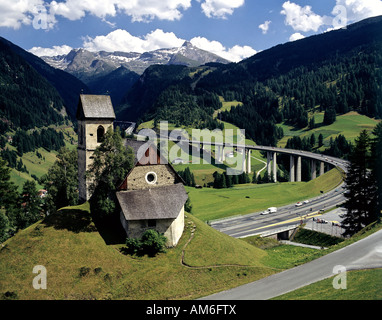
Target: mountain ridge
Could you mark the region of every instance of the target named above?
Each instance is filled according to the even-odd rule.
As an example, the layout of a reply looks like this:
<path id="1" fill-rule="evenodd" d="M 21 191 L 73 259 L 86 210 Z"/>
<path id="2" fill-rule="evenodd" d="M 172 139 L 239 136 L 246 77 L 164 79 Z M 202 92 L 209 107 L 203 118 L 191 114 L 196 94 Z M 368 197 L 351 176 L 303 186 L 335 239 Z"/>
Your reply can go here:
<path id="1" fill-rule="evenodd" d="M 166 66 L 149 67 L 126 96 L 117 110 L 117 117 L 132 121 L 165 120 L 180 125 L 189 125 L 189 119 L 194 119 L 197 126 L 219 125 L 207 119 L 203 111 L 210 117 L 219 107 L 215 96 L 220 96 L 226 101 L 240 101 L 244 105 L 221 113 L 221 120 L 232 123 L 245 130 L 249 138 L 254 139 L 258 144 L 273 145 L 283 136 L 276 124 L 285 121 L 299 128 L 307 127 L 309 119 L 309 112 L 334 110 L 340 115 L 352 110 L 371 117 L 382 117 L 381 57 L 382 39 L 382 16 L 368 19 L 348 26 L 344 29 L 335 30 L 296 41 L 274 46 L 240 62 L 228 64 L 206 64 L 202 67 L 179 70 L 173 70 Z M 161 74 L 166 75 L 165 81 L 158 78 Z"/>
<path id="2" fill-rule="evenodd" d="M 122 66 L 140 75 L 150 66 L 154 64 L 168 65 L 178 64 L 192 67 L 202 65 L 209 62 L 214 62 L 226 64 L 231 62 L 211 52 L 197 48 L 191 42 L 185 41 L 182 46 L 178 47 L 158 49 L 141 53 L 116 51 L 113 52 L 101 51 L 92 52 L 82 48 L 72 50 L 66 55 L 60 55 L 51 57 L 45 56 L 41 57 L 45 62 L 54 67 L 68 72 L 75 76 L 86 83 L 93 81 L 97 77 L 104 76 Z"/>

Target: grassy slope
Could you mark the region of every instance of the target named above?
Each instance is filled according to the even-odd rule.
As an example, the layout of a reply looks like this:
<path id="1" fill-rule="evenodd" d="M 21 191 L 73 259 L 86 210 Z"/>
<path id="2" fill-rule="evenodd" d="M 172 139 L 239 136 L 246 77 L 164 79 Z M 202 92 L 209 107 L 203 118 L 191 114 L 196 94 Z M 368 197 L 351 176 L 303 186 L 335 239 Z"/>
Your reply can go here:
<path id="1" fill-rule="evenodd" d="M 43 222 L 39 222 L 20 232 L 5 243 L 5 247 L 0 250 L 0 300 L 6 291 L 15 292 L 19 299 L 191 299 L 261 278 L 276 271 L 259 262 L 267 256 L 266 252 L 237 239 L 232 238 L 216 231 L 189 214 L 186 220 L 186 229 L 177 247 L 155 257 L 133 257 L 123 254 L 118 250 L 122 245 L 107 245 L 95 228 L 89 217 L 89 212 L 85 210 L 67 209 L 60 212 L 58 218 L 51 217 Z M 47 290 L 35 290 L 32 286 L 33 278 L 37 275 L 32 272 L 34 265 L 44 265 L 47 270 Z M 194 237 L 185 249 L 185 261 L 188 267 L 181 264 L 182 250 L 190 237 L 194 224 L 196 225 Z M 88 275 L 81 277 L 79 271 L 81 267 L 91 268 Z M 246 266 L 223 266 L 227 264 L 244 265 Z M 97 274 L 95 268 L 101 268 Z"/>
<path id="2" fill-rule="evenodd" d="M 324 113 L 319 113 L 314 115 L 315 118 L 316 128 L 309 130 L 303 129 L 297 130 L 290 126 L 284 124 L 279 126 L 283 128 L 284 132 L 284 138 L 279 141 L 278 145 L 282 147 L 286 144 L 287 140 L 293 136 L 299 136 L 302 138 L 306 136 L 310 136 L 313 132 L 317 138 L 320 133 L 324 136 L 324 145 L 328 147 L 330 138 L 334 138 L 340 134 L 344 135 L 350 141 L 354 142 L 354 140 L 359 134 L 361 130 L 365 129 L 370 132 L 377 125 L 380 120 L 375 120 L 363 115 L 361 115 L 355 112 L 350 112 L 343 115 L 337 116 L 336 121 L 332 124 L 328 126 L 324 126 L 322 125 Z"/>
<path id="3" fill-rule="evenodd" d="M 336 187 L 341 181 L 341 174 L 337 169 L 333 169 L 317 179 L 307 182 L 290 182 L 284 183 L 256 185 L 252 184 L 234 186 L 233 188 L 227 189 L 216 189 L 208 188 L 198 189 L 186 187 L 193 207 L 192 211 L 195 216 L 204 221 L 222 218 L 234 215 L 250 213 L 260 211 L 272 206 L 281 206 L 285 205 L 319 195 L 321 190 L 326 192 Z"/>
<path id="4" fill-rule="evenodd" d="M 119 250 L 123 245 L 107 245 L 96 229 L 86 205 L 75 208 L 66 208 L 57 215 L 33 225 L 8 240 L 0 250 L 0 301 L 6 292 L 12 292 L 20 299 L 34 300 L 47 299 L 193 299 L 255 280 L 311 260 L 352 242 L 352 238 L 326 251 L 285 245 L 273 247 L 263 250 L 248 244 L 260 240 L 254 238 L 242 240 L 233 238 L 214 230 L 191 215 L 187 214 L 185 231 L 177 247 L 154 257 L 134 257 L 122 254 Z M 348 289 L 339 291 L 332 288 L 330 279 L 281 298 L 290 299 L 381 299 L 380 282 L 381 270 L 348 273 Z M 35 276 L 32 272 L 35 265 L 44 265 L 47 270 L 47 290 L 33 290 L 32 282 Z M 80 277 L 81 267 L 89 268 L 89 274 Z M 187 266 L 181 264 L 183 249 L 185 253 L 184 260 Z M 193 231 L 194 237 L 190 238 Z"/>
<path id="5" fill-rule="evenodd" d="M 34 180 L 31 176 L 33 174 L 39 178 L 48 172 L 49 168 L 53 165 L 56 159 L 57 152 L 53 151 L 49 152 L 43 148 L 40 148 L 33 152 L 24 153 L 21 158 L 29 173 L 20 172 L 15 169 L 11 169 L 11 181 L 15 183 L 16 187 L 17 185 L 20 192 L 22 187 L 26 180 Z M 66 147 L 70 149 L 76 148 L 75 142 L 77 138 L 75 133 L 72 127 L 62 126 L 57 128 L 58 131 L 62 131 L 64 135 Z M 11 150 L 16 150 L 12 145 L 6 145 Z M 38 158 L 36 154 L 37 150 L 42 156 L 42 158 Z M 38 184 L 38 188 L 42 188 L 42 186 Z"/>

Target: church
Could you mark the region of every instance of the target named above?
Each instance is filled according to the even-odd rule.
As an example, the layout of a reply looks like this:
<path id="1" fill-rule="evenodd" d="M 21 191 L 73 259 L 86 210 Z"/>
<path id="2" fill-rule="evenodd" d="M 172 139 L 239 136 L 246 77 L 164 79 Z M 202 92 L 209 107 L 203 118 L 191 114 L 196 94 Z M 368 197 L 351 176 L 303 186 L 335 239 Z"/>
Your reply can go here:
<path id="1" fill-rule="evenodd" d="M 126 139 L 124 143 L 134 151 L 135 161 L 133 166 L 120 186 L 117 186 L 116 196 L 120 209 L 120 220 L 128 238 L 139 238 L 148 229 L 154 229 L 166 236 L 168 247 L 176 246 L 184 230 L 184 205 L 188 197 L 181 178 L 169 162 L 164 160 L 154 144 L 144 141 Z M 78 161 L 79 183 L 79 196 L 81 201 L 88 201 L 91 197 L 89 190 L 90 181 L 88 181 L 85 174 L 93 160 L 93 154 L 96 148 L 101 144 L 103 136 L 109 128 L 113 128 L 115 114 L 109 95 L 90 95 L 80 94 L 77 112 L 78 128 Z"/>

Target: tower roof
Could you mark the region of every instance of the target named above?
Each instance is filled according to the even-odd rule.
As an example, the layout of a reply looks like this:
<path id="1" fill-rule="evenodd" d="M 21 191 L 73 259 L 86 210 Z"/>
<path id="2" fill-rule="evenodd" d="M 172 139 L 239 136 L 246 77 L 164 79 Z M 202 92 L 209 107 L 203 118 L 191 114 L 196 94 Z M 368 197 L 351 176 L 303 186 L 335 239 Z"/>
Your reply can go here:
<path id="1" fill-rule="evenodd" d="M 78 120 L 89 119 L 116 119 L 110 96 L 106 95 L 91 95 L 81 94 L 78 105 L 77 112 L 76 116 Z"/>

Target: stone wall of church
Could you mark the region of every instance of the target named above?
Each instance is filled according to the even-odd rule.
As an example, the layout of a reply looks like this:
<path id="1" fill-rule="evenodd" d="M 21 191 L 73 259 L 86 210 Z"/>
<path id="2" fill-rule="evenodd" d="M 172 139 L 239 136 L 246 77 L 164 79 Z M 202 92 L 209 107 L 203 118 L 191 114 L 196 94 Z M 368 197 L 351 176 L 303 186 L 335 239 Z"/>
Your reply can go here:
<path id="1" fill-rule="evenodd" d="M 134 167 L 132 171 L 129 175 L 127 179 L 127 190 L 139 190 L 168 185 L 173 185 L 176 181 L 176 176 L 169 166 L 165 165 L 149 165 L 145 166 L 138 166 Z"/>

